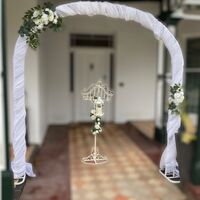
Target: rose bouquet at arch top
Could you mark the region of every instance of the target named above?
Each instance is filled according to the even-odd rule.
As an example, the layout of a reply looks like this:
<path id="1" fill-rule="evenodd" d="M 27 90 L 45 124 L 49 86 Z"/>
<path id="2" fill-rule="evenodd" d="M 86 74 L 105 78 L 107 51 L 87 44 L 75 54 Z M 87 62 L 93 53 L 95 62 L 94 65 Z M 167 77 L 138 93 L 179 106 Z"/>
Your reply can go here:
<path id="1" fill-rule="evenodd" d="M 39 35 L 43 32 L 48 28 L 52 29 L 56 32 L 61 30 L 62 24 L 63 23 L 62 18 L 57 15 L 54 8 L 53 4 L 49 3 L 44 3 L 44 5 L 43 6 L 37 5 L 36 7 L 32 8 L 26 12 L 23 18 L 23 24 L 18 31 L 21 37 L 22 37 L 26 36 L 26 40 L 29 45 L 32 49 L 37 49 L 40 43 L 39 40 Z"/>

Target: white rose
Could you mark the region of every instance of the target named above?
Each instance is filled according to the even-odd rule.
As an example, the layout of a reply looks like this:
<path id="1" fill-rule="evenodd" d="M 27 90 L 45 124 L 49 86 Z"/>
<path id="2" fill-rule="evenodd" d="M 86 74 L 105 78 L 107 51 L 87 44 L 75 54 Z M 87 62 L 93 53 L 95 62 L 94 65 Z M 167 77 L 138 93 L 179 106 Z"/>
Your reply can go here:
<path id="1" fill-rule="evenodd" d="M 174 101 L 176 105 L 177 105 L 183 102 L 184 98 L 184 93 L 182 92 L 177 92 L 179 93 L 175 93 L 174 96 L 175 100 Z"/>
<path id="2" fill-rule="evenodd" d="M 101 97 L 98 97 L 97 101 L 95 102 L 98 104 L 103 104 L 104 103 Z"/>
<path id="3" fill-rule="evenodd" d="M 44 27 L 44 25 L 42 23 L 38 25 L 37 28 L 38 30 L 42 30 Z"/>
<path id="4" fill-rule="evenodd" d="M 96 118 L 95 114 L 94 116 L 93 114 L 91 117 L 92 120 L 95 120 Z"/>
<path id="5" fill-rule="evenodd" d="M 44 13 L 43 14 L 41 18 L 42 22 L 46 25 L 48 24 L 49 20 L 48 15 Z"/>
<path id="6" fill-rule="evenodd" d="M 180 100 L 175 99 L 174 102 L 177 107 L 180 103 L 179 102 L 179 101 Z"/>
<path id="7" fill-rule="evenodd" d="M 174 98 L 176 99 L 180 97 L 182 95 L 178 92 L 174 94 Z"/>
<path id="8" fill-rule="evenodd" d="M 32 18 L 37 18 L 39 16 L 40 12 L 39 10 L 35 10 L 33 14 Z"/>
<path id="9" fill-rule="evenodd" d="M 41 19 L 36 19 L 32 21 L 37 25 L 41 24 L 42 23 Z"/>
<path id="10" fill-rule="evenodd" d="M 50 22 L 54 21 L 54 15 L 49 15 L 49 20 Z"/>
<path id="11" fill-rule="evenodd" d="M 95 110 L 93 108 L 91 111 L 91 114 L 95 114 Z"/>
<path id="12" fill-rule="evenodd" d="M 54 19 L 54 15 L 53 11 L 50 10 L 49 13 L 49 17 L 48 18 L 51 23 Z"/>
<path id="13" fill-rule="evenodd" d="M 97 109 L 96 112 L 96 116 L 103 116 L 104 114 L 102 111 L 101 107 L 100 109 Z"/>
<path id="14" fill-rule="evenodd" d="M 53 24 L 57 24 L 58 22 L 57 18 L 56 20 L 55 18 L 53 21 Z"/>
<path id="15" fill-rule="evenodd" d="M 48 8 L 46 8 L 45 11 L 49 12 L 52 11 Z"/>
<path id="16" fill-rule="evenodd" d="M 182 103 L 184 99 L 184 96 L 180 96 L 180 98 L 178 98 L 179 103 Z"/>
<path id="17" fill-rule="evenodd" d="M 100 128 L 99 124 L 95 124 L 95 129 L 99 129 Z"/>

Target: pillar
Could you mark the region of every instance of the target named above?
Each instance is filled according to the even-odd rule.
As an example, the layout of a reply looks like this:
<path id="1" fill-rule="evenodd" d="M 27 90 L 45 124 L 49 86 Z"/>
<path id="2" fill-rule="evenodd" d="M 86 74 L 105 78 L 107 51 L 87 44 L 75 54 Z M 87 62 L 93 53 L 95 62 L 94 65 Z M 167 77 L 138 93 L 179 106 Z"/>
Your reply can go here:
<path id="1" fill-rule="evenodd" d="M 167 88 L 169 84 L 168 82 L 168 78 L 171 78 L 171 69 L 169 73 L 167 69 L 168 65 L 168 57 L 167 59 L 168 54 L 166 49 L 162 41 L 158 40 L 158 53 L 157 68 L 157 72 L 156 93 L 156 104 L 155 109 L 156 107 L 155 116 L 155 139 L 161 143 L 166 143 L 166 117 L 167 113 L 166 106 L 168 103 L 168 92 Z M 175 36 L 176 34 L 176 28 L 179 21 L 179 19 L 167 19 L 167 26 L 171 33 Z M 171 68 L 171 64 L 170 62 L 170 66 Z"/>
<path id="2" fill-rule="evenodd" d="M 191 177 L 192 183 L 196 185 L 200 185 L 200 96 L 199 99 L 199 104 L 198 117 L 198 121 L 197 136 L 197 140 L 195 144 L 194 157 L 194 159 L 192 165 Z M 200 87 L 199 89 L 199 95 L 200 93 Z"/>
<path id="3" fill-rule="evenodd" d="M 164 45 L 162 41 L 160 39 L 158 42 L 158 52 L 157 69 L 157 73 L 156 92 L 156 100 L 155 123 L 155 139 L 162 143 L 164 143 L 165 139 L 165 136 L 163 132 L 165 126 L 164 125 L 164 102 L 165 104 L 164 97 L 164 90 L 165 80 L 164 76 L 165 72 L 165 54 L 166 54 Z"/>

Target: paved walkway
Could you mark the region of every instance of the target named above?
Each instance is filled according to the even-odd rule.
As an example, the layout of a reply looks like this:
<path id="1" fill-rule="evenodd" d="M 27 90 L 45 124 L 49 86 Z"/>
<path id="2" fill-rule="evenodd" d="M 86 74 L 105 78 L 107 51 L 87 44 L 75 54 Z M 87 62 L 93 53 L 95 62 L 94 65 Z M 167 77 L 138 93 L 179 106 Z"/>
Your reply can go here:
<path id="1" fill-rule="evenodd" d="M 36 170 L 37 177 L 28 179 L 26 184 L 22 195 L 20 200 L 70 200 L 69 177 L 68 144 L 68 136 L 67 132 L 68 130 L 67 126 L 53 126 L 49 128 L 49 129 L 43 145 L 38 154 L 35 160 L 34 167 L 35 172 Z"/>
<path id="2" fill-rule="evenodd" d="M 70 142 L 70 164 L 71 174 L 70 178 L 71 188 L 71 200 L 146 200 L 170 200 L 168 199 L 182 200 L 186 199 L 184 194 L 174 185 L 165 180 L 158 172 L 157 167 L 152 162 L 130 139 L 124 132 L 115 125 L 106 125 L 103 134 L 98 137 L 99 150 L 109 158 L 109 162 L 105 164 L 93 166 L 89 165 L 85 165 L 80 162 L 82 157 L 88 155 L 93 144 L 93 136 L 91 135 L 89 127 L 78 127 L 70 130 L 69 140 Z"/>
<path id="3" fill-rule="evenodd" d="M 110 124 L 105 126 L 103 134 L 98 136 L 98 145 L 101 152 L 105 154 L 109 158 L 109 162 L 105 164 L 96 166 L 89 166 L 81 163 L 81 158 L 89 154 L 93 141 L 93 137 L 90 131 L 90 127 L 82 125 L 69 128 L 66 126 L 54 126 L 50 128 L 44 143 L 35 161 L 35 167 L 37 174 L 37 178 L 29 179 L 27 182 L 21 199 L 24 200 L 167 200 L 171 199 L 178 200 L 182 200 L 186 199 L 184 194 L 174 185 L 168 182 L 158 173 L 158 169 L 152 162 L 126 134 L 118 126 Z"/>

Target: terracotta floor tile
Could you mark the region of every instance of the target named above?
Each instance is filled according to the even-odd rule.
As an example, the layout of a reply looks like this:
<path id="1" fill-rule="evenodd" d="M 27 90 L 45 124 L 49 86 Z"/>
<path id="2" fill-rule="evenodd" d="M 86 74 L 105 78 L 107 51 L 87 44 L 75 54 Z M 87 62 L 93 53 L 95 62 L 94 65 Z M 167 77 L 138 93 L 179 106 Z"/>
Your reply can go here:
<path id="1" fill-rule="evenodd" d="M 104 126 L 103 133 L 98 136 L 98 146 L 101 153 L 105 154 L 108 158 L 109 162 L 105 164 L 96 166 L 84 165 L 81 161 L 82 156 L 86 156 L 90 153 L 93 142 L 93 136 L 90 132 L 90 127 L 86 125 L 75 126 L 72 128 L 65 126 L 55 126 L 50 128 L 44 143 L 36 158 L 34 165 L 37 173 L 37 178 L 28 179 L 21 200 L 172 200 L 186 200 L 185 195 L 174 185 L 168 182 L 158 173 L 158 169 L 153 163 L 135 143 L 126 135 L 124 131 L 114 124 L 109 124 Z"/>
<path id="2" fill-rule="evenodd" d="M 73 155 L 79 152 L 70 152 L 70 163 L 76 162 L 79 166 L 80 170 L 88 171 L 90 176 L 96 178 L 92 179 L 87 179 L 87 187 L 81 188 L 81 193 L 89 197 L 93 195 L 93 200 L 98 200 L 101 196 L 103 200 L 132 200 L 130 199 L 139 200 L 165 200 L 165 196 L 170 196 L 171 199 L 182 200 L 186 199 L 183 193 L 174 185 L 167 182 L 159 175 L 158 170 L 153 163 L 127 136 L 115 125 L 108 125 L 104 127 L 103 135 L 98 136 L 98 144 L 99 150 L 108 156 L 109 162 L 102 165 L 93 166 L 91 171 L 91 166 L 84 165 L 76 158 L 79 156 Z M 89 127 L 85 126 L 85 127 L 76 127 L 76 135 L 74 130 L 71 130 L 69 135 L 70 145 L 70 149 L 80 148 L 86 150 L 83 152 L 89 152 L 93 144 L 93 135 L 89 133 Z M 83 142 L 78 144 L 73 142 L 80 139 L 80 134 L 91 141 L 87 140 L 90 145 Z M 96 191 L 94 189 L 95 194 L 88 194 L 90 185 L 97 185 Z M 85 180 L 84 177 L 88 177 L 81 172 L 78 180 Z M 74 175 L 76 169 L 72 167 L 72 174 Z M 74 200 L 82 200 L 81 195 L 79 199 L 71 199 Z M 170 192 L 170 195 L 166 194 Z"/>

